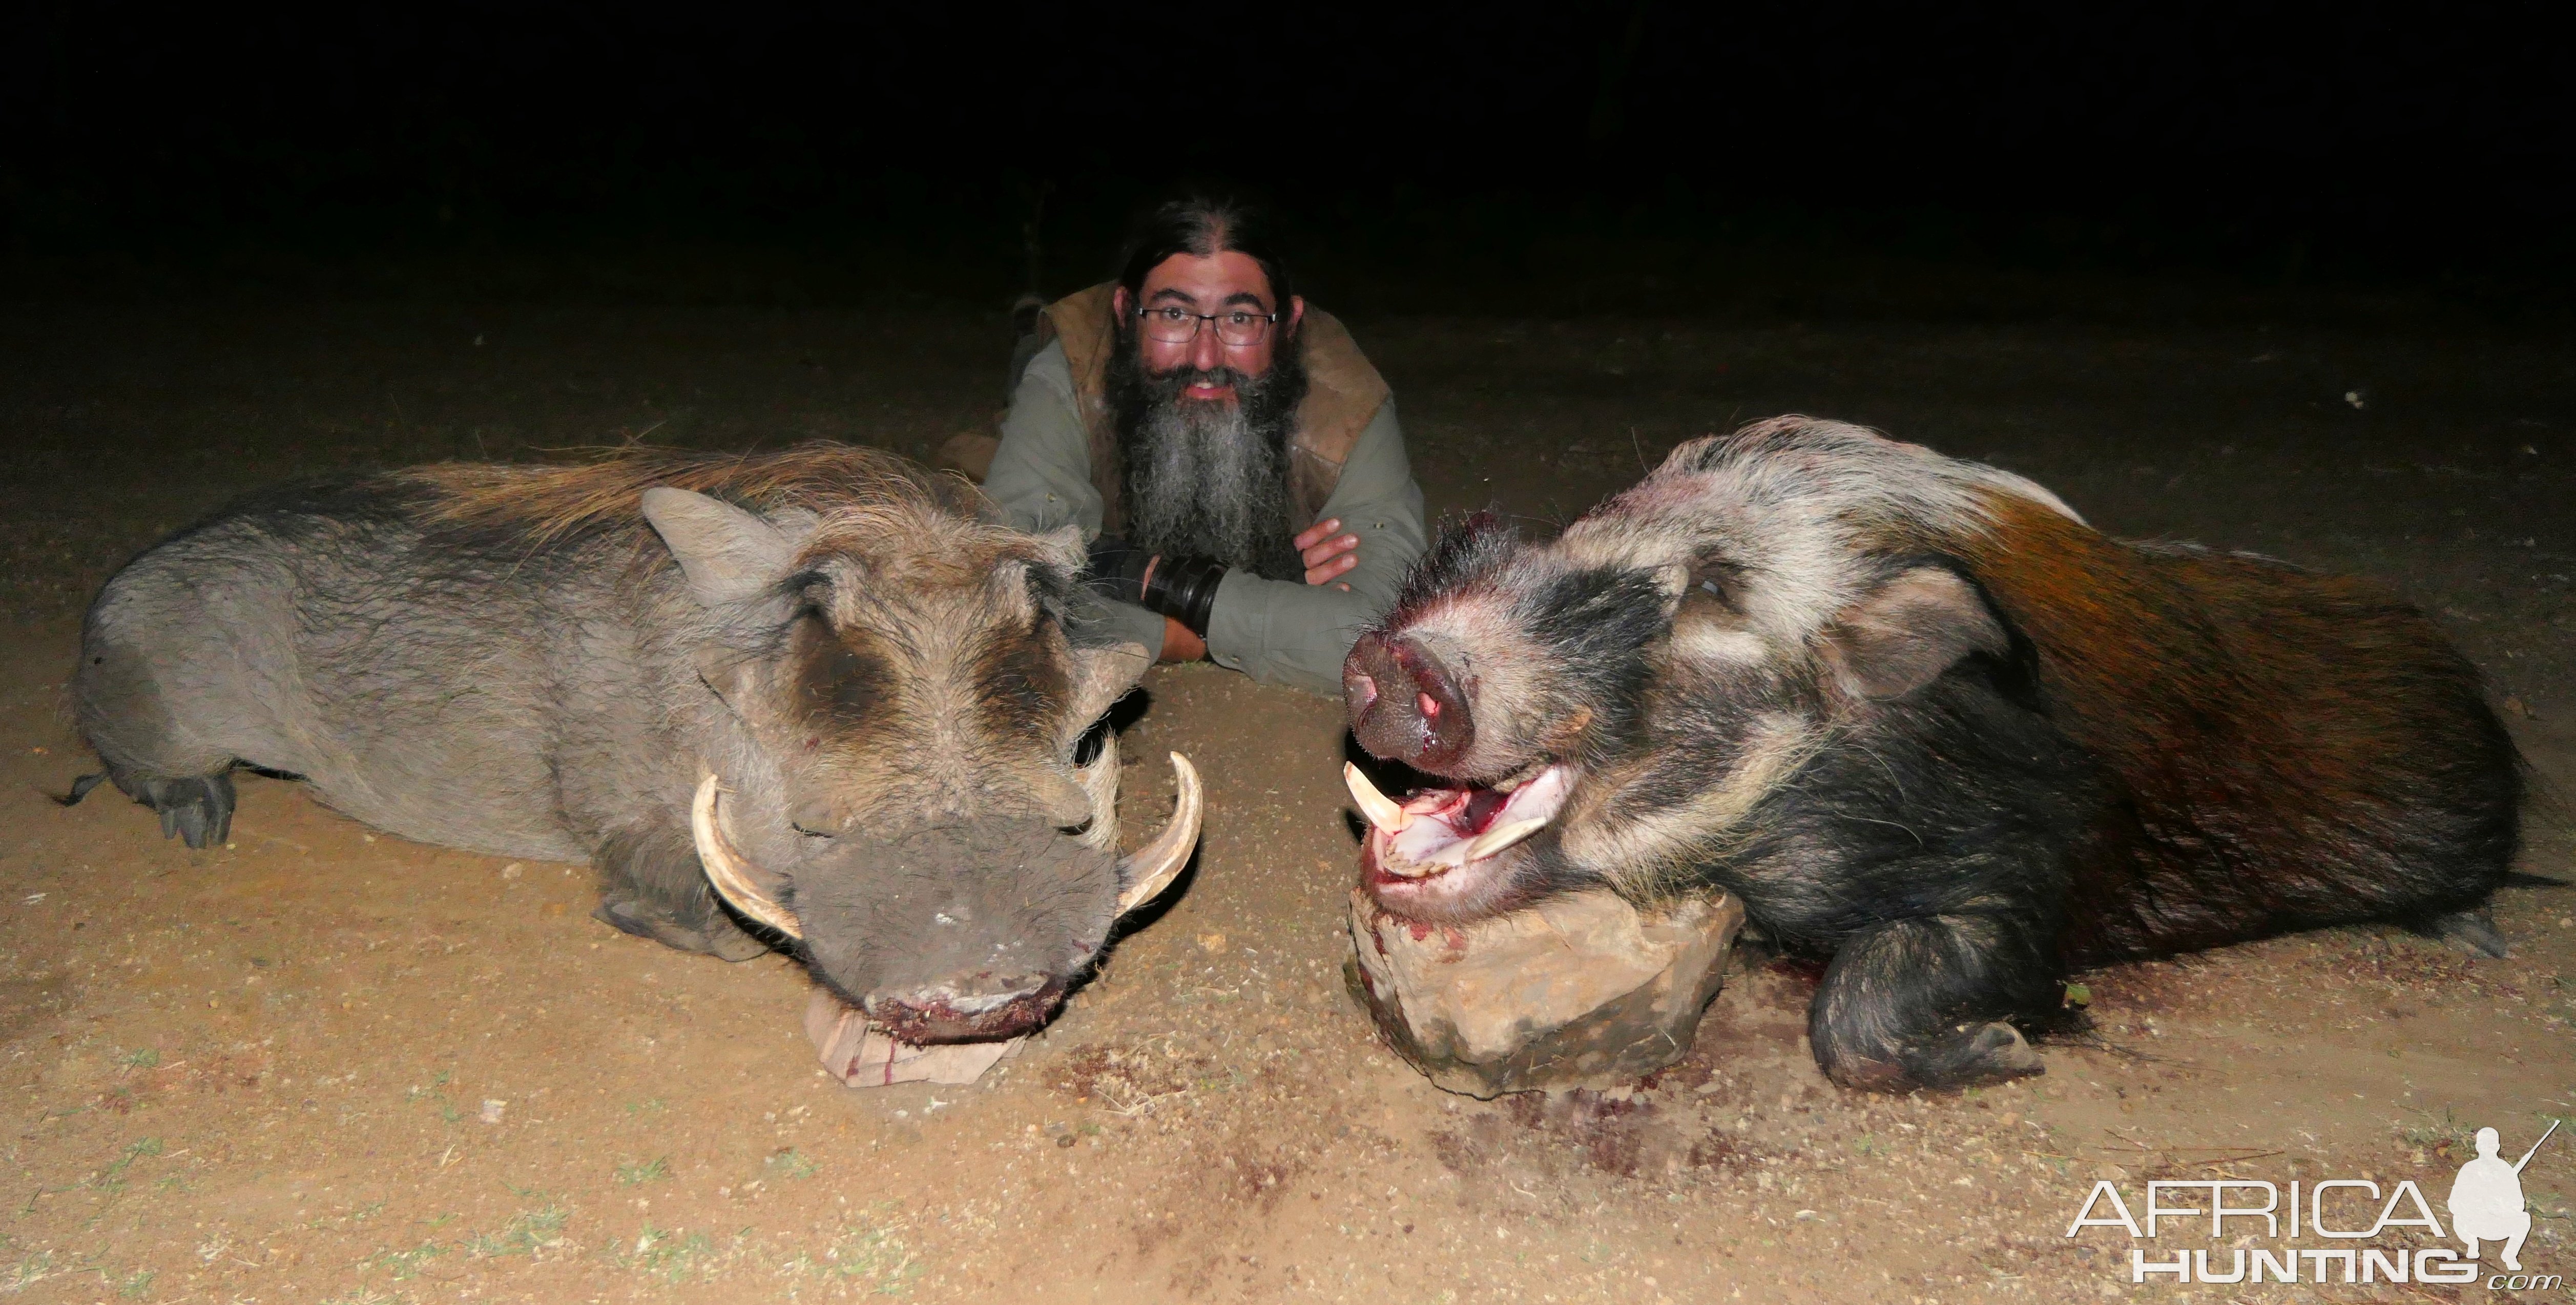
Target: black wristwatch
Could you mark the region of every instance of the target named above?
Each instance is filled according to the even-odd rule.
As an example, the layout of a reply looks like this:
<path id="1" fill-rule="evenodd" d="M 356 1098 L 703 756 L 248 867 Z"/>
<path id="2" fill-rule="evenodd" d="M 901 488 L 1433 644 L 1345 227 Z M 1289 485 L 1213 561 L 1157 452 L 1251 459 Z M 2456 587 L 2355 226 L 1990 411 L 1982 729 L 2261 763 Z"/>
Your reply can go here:
<path id="1" fill-rule="evenodd" d="M 1205 639 L 1216 593 L 1228 567 L 1214 559 L 1191 557 L 1159 557 L 1134 547 L 1122 538 L 1103 534 L 1090 545 L 1087 581 L 1095 591 L 1112 600 L 1133 604 L 1172 618 L 1201 638 Z"/>

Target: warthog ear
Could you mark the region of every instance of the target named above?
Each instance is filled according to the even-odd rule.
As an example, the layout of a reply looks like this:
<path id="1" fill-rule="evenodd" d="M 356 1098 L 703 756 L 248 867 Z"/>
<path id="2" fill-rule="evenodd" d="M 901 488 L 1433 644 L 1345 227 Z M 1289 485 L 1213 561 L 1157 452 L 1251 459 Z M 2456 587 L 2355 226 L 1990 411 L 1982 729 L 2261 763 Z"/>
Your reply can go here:
<path id="1" fill-rule="evenodd" d="M 1077 736 L 1121 697 L 1134 687 L 1151 663 L 1151 656 L 1140 644 L 1122 643 L 1105 647 L 1075 649 L 1072 655 L 1074 663 L 1068 713 L 1069 727 Z"/>
<path id="2" fill-rule="evenodd" d="M 700 493 L 668 487 L 646 489 L 641 496 L 642 512 L 678 561 L 698 601 L 713 609 L 756 597 L 787 576 L 796 556 L 799 542 L 753 513 Z"/>
<path id="3" fill-rule="evenodd" d="M 1037 536 L 1047 558 L 1072 572 L 1080 572 L 1087 564 L 1087 550 L 1081 527 L 1070 524 Z"/>
<path id="4" fill-rule="evenodd" d="M 1881 701 L 1899 698 L 1925 685 L 1974 652 L 2002 655 L 2010 650 L 2009 636 L 1977 590 L 1955 572 L 1934 565 L 1906 570 L 1838 614 L 1825 633 L 1824 658 L 1846 691 L 1856 697 Z"/>

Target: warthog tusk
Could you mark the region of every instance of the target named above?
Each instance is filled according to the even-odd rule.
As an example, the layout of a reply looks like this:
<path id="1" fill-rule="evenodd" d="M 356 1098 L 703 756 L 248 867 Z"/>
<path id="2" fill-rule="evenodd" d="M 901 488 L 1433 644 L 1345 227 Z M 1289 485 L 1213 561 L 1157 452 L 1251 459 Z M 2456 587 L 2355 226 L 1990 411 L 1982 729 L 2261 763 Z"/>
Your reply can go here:
<path id="1" fill-rule="evenodd" d="M 1549 823 L 1547 819 L 1525 819 L 1487 830 L 1467 845 L 1463 853 L 1462 864 L 1490 857 L 1523 840 L 1542 829 Z"/>
<path id="2" fill-rule="evenodd" d="M 795 916 L 760 890 L 748 862 L 724 834 L 718 811 L 719 794 L 723 791 L 718 776 L 706 773 L 696 793 L 692 811 L 692 827 L 696 848 L 710 883 L 725 900 L 746 916 L 801 942 L 801 928 Z"/>
<path id="3" fill-rule="evenodd" d="M 1119 862 L 1120 877 L 1128 886 L 1118 898 L 1116 912 L 1121 916 L 1151 901 L 1170 885 L 1187 862 L 1199 836 L 1203 802 L 1200 778 L 1191 763 L 1176 751 L 1170 755 L 1176 778 L 1176 800 L 1173 816 L 1151 843 Z"/>
<path id="4" fill-rule="evenodd" d="M 1117 736 L 1114 731 L 1107 733 L 1100 751 L 1090 766 L 1076 768 L 1076 779 L 1089 801 L 1091 821 L 1077 841 L 1096 849 L 1115 849 L 1117 828 L 1116 799 L 1120 778 Z"/>
<path id="5" fill-rule="evenodd" d="M 1415 815 L 1381 793 L 1355 764 L 1345 762 L 1345 778 L 1349 792 L 1370 824 L 1389 834 L 1399 833 L 1409 827 Z"/>

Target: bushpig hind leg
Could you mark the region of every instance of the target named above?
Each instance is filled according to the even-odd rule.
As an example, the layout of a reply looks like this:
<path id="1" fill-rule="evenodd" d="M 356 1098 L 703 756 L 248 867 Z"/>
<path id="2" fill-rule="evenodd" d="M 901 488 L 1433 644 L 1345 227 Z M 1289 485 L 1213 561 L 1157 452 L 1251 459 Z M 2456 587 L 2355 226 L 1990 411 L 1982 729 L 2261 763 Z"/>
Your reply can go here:
<path id="1" fill-rule="evenodd" d="M 2472 955 L 2497 959 L 2508 958 L 2511 954 L 2509 944 L 2495 924 L 2490 907 L 2482 906 L 2437 916 L 2419 925 L 2419 931 L 2442 940 Z"/>
<path id="2" fill-rule="evenodd" d="M 2044 947 L 2029 928 L 1995 916 L 1941 916 L 1885 923 L 1854 935 L 1836 952 L 1810 1011 L 1810 1039 L 1819 1064 L 1832 1079 L 1847 1087 L 1900 1091 L 1920 1087 L 1960 1087 L 2042 1073 L 2045 1066 L 2007 1018 L 2047 1010 L 2057 989 Z"/>
<path id="3" fill-rule="evenodd" d="M 764 954 L 771 949 L 735 924 L 710 887 L 689 832 L 666 826 L 624 829 L 608 836 L 593 857 L 602 878 L 602 904 L 592 914 L 597 919 L 631 935 L 651 939 L 685 952 L 709 954 L 730 961 L 745 961 Z"/>

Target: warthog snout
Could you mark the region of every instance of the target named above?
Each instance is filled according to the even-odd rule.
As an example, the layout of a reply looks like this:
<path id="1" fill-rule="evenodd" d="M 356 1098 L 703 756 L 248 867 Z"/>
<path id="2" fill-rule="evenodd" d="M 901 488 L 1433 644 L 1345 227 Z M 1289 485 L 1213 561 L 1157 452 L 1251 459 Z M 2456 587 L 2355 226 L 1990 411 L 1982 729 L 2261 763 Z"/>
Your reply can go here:
<path id="1" fill-rule="evenodd" d="M 1373 633 L 1361 636 L 1346 660 L 1344 678 L 1346 706 L 1352 728 L 1361 744 L 1374 754 L 1399 760 L 1418 768 L 1436 771 L 1455 764 L 1474 743 L 1475 725 L 1467 693 L 1455 674 L 1424 646 L 1412 640 Z"/>
<path id="2" fill-rule="evenodd" d="M 997 975 L 980 970 L 896 996 L 870 997 L 863 1005 L 868 1014 L 898 1040 L 917 1044 L 996 1039 L 1031 1032 L 1046 1022 L 1065 993 L 1065 982 L 1041 973 Z"/>
<path id="3" fill-rule="evenodd" d="M 1152 900 L 1179 875 L 1196 843 L 1203 798 L 1194 768 L 1174 753 L 1178 794 L 1172 818 L 1145 848 L 1123 857 L 1095 830 L 1078 835 L 1022 819 L 986 818 L 924 825 L 896 834 L 845 833 L 784 870 L 770 870 L 747 857 L 732 827 L 729 793 L 716 775 L 703 777 L 692 812 L 693 833 L 711 885 L 736 911 L 796 941 L 817 977 L 899 1039 L 916 1044 L 1005 1038 L 1033 1031 L 1048 1021 L 1079 974 L 1093 962 L 1116 918 Z"/>

